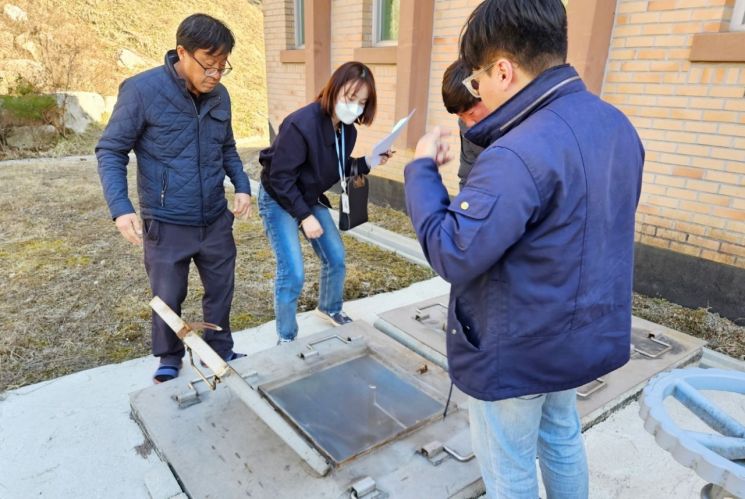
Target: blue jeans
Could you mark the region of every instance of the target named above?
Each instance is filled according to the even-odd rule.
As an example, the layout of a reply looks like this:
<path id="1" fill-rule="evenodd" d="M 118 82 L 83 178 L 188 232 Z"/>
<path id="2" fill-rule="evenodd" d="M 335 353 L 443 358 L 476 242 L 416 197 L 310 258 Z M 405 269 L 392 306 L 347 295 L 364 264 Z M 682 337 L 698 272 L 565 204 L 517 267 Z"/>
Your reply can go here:
<path id="1" fill-rule="evenodd" d="M 572 390 L 487 402 L 471 398 L 469 404 L 470 424 L 473 447 L 480 466 L 488 498 L 535 499 L 539 496 L 535 461 L 537 455 L 548 499 L 587 499 L 589 486 L 587 463 L 576 404 L 576 390 Z"/>
<path id="2" fill-rule="evenodd" d="M 289 340 L 294 339 L 298 331 L 297 318 L 297 303 L 304 284 L 304 264 L 300 241 L 300 233 L 297 220 L 281 207 L 262 187 L 259 191 L 258 200 L 259 212 L 276 258 L 275 298 L 274 302 L 277 330 L 280 339 Z M 342 310 L 345 273 L 345 252 L 340 234 L 327 208 L 321 205 L 316 205 L 311 208 L 313 215 L 323 227 L 323 234 L 320 238 L 308 240 L 322 262 L 320 277 L 318 308 L 324 313 L 335 314 Z"/>

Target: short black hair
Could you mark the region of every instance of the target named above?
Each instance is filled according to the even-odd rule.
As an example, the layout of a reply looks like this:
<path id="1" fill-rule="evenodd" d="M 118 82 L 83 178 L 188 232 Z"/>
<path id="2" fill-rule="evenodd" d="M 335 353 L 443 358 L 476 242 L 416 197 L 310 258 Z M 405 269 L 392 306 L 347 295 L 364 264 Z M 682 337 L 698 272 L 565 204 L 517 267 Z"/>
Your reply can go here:
<path id="1" fill-rule="evenodd" d="M 566 62 L 567 50 L 567 20 L 566 11 L 562 0 L 486 0 L 473 11 L 462 30 L 460 44 L 460 57 L 470 66 L 476 68 L 484 67 L 500 56 L 511 57 L 531 75 L 536 76 L 549 68 Z"/>
<path id="2" fill-rule="evenodd" d="M 208 15 L 198 13 L 189 16 L 182 21 L 177 29 L 176 40 L 177 45 L 183 46 L 188 52 L 192 53 L 201 48 L 211 55 L 224 54 L 230 54 L 234 48 L 235 42 L 234 36 L 230 29 L 221 21 Z"/>
<path id="3" fill-rule="evenodd" d="M 442 85 L 442 94 L 443 102 L 448 113 L 455 114 L 465 112 L 477 105 L 480 100 L 474 97 L 466 88 L 463 84 L 463 80 L 470 76 L 471 72 L 471 68 L 462 59 L 458 59 L 447 68 L 443 76 Z"/>

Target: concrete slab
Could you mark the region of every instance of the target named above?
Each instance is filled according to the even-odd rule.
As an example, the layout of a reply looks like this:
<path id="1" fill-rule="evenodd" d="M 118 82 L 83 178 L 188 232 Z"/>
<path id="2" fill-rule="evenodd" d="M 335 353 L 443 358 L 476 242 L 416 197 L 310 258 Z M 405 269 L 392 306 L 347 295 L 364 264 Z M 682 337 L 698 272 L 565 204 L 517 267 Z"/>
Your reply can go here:
<path id="1" fill-rule="evenodd" d="M 106 366 L 18 389 L 5 394 L 0 408 L 0 497 L 12 499 L 34 497 L 72 498 L 76 497 L 149 498 L 143 477 L 153 469 L 162 468 L 165 473 L 170 473 L 167 465 L 160 460 L 146 441 L 138 426 L 131 420 L 127 394 L 148 384 L 147 378 L 153 364 L 151 359 L 138 359 L 126 363 Z"/>

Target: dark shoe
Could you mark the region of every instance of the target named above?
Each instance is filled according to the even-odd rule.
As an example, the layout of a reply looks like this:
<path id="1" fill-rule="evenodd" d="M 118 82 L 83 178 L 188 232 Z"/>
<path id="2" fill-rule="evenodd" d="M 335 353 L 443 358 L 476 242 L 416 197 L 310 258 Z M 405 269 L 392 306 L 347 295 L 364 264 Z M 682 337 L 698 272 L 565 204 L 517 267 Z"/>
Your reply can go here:
<path id="1" fill-rule="evenodd" d="M 354 322 L 345 312 L 341 311 L 333 314 L 329 314 L 317 308 L 315 309 L 316 313 L 336 326 L 340 326 Z"/>
<path id="2" fill-rule="evenodd" d="M 153 383 L 158 384 L 174 379 L 178 376 L 181 366 L 180 362 L 178 365 L 160 364 L 156 370 L 153 376 Z"/>

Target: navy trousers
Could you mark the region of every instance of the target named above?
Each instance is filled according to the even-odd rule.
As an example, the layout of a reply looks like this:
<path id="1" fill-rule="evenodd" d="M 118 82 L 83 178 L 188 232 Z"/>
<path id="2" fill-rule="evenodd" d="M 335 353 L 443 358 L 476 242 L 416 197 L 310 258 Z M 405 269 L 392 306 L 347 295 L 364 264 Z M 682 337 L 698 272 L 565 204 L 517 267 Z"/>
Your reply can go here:
<path id="1" fill-rule="evenodd" d="M 236 255 L 236 247 L 232 232 L 234 217 L 230 210 L 226 210 L 215 222 L 205 227 L 177 225 L 154 220 L 144 220 L 144 261 L 153 294 L 158 296 L 180 316 L 181 306 L 187 295 L 189 267 L 192 259 L 198 270 L 204 289 L 204 295 L 202 300 L 203 320 L 221 326 L 223 330 L 219 332 L 206 330 L 203 339 L 224 359 L 232 352 L 233 344 L 229 321 L 234 288 L 234 275 Z M 184 344 L 159 316 L 152 314 L 152 354 L 161 358 L 161 363 L 178 364 L 185 353 Z"/>

